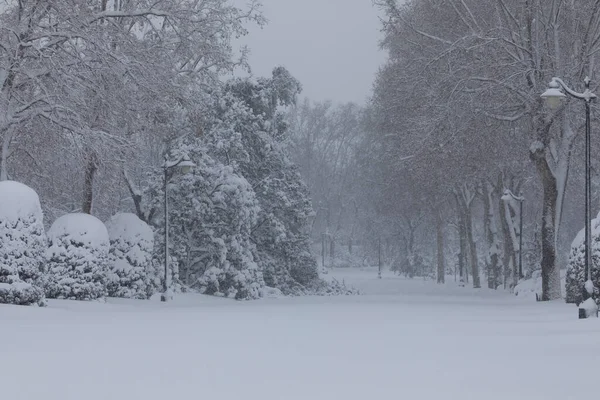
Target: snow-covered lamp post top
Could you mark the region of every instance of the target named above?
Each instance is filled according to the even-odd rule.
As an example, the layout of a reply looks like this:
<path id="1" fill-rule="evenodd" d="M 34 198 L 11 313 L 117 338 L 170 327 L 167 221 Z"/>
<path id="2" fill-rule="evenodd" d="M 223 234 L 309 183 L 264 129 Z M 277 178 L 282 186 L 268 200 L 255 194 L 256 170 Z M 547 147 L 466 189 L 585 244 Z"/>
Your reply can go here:
<path id="1" fill-rule="evenodd" d="M 571 96 L 589 102 L 597 97 L 589 88 L 589 85 L 591 81 L 589 77 L 585 77 L 584 81 L 586 88 L 582 94 L 571 89 L 558 77 L 554 77 L 550 82 L 546 91 L 541 96 L 546 102 L 551 109 L 557 109 L 561 104 L 563 100 L 567 97 L 563 92 L 564 91 Z"/>

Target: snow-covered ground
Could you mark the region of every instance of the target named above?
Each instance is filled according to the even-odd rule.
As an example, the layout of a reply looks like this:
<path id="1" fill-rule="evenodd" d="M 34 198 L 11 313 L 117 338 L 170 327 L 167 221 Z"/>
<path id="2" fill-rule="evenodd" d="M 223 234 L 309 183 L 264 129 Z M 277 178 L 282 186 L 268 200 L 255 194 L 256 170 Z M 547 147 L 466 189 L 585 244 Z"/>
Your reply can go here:
<path id="1" fill-rule="evenodd" d="M 88 400 L 173 399 L 347 400 L 390 399 L 496 399 L 559 400 L 590 398 L 596 393 L 596 361 L 600 355 L 600 322 L 596 320 L 577 320 L 577 308 L 560 303 L 537 303 L 503 293 L 457 287 L 451 282 L 443 288 L 429 281 L 401 279 L 386 273 L 380 281 L 375 271 L 337 271 L 330 275 L 362 289 L 362 296 L 320 298 L 266 299 L 249 303 L 194 295 L 180 296 L 172 302 L 110 300 L 107 304 L 52 300 L 48 308 L 0 306 L 0 399 Z"/>

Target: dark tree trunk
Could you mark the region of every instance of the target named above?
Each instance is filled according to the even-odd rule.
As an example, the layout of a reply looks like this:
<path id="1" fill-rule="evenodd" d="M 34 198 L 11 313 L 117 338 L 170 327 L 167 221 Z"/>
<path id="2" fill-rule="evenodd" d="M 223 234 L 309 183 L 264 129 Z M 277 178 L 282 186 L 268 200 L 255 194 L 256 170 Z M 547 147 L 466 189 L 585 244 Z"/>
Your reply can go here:
<path id="1" fill-rule="evenodd" d="M 98 165 L 98 161 L 97 156 L 94 152 L 90 152 L 86 159 L 86 164 L 84 176 L 84 189 L 83 196 L 82 213 L 92 214 L 94 192 L 93 189 L 95 175 L 97 171 Z"/>
<path id="2" fill-rule="evenodd" d="M 458 222 L 459 238 L 459 243 L 460 251 L 458 255 L 459 270 L 459 274 L 460 282 L 464 283 L 468 281 L 468 277 L 464 276 L 467 268 L 467 258 L 466 260 L 467 249 L 466 230 L 461 202 L 459 198 L 459 194 L 455 193 L 457 217 Z"/>
<path id="3" fill-rule="evenodd" d="M 530 156 L 537 170 L 540 177 L 543 189 L 542 219 L 541 236 L 542 255 L 541 264 L 542 288 L 542 301 L 554 300 L 561 297 L 560 288 L 560 273 L 556 263 L 556 241 L 555 234 L 556 216 L 558 192 L 557 187 L 557 180 L 550 167 L 546 158 L 545 149 L 540 146 L 532 148 Z M 538 133 L 539 138 L 549 133 L 550 127 L 549 124 L 542 129 L 543 132 Z"/>

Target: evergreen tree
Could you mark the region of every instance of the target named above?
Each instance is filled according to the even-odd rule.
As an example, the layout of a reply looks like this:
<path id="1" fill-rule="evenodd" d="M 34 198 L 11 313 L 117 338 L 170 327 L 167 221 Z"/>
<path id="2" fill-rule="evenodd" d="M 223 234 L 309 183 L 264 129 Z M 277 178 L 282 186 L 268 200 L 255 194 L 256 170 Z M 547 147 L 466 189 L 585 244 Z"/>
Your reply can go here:
<path id="1" fill-rule="evenodd" d="M 295 166 L 286 155 L 283 144 L 286 138 L 287 126 L 283 113 L 278 108 L 293 105 L 301 88 L 300 83 L 283 67 L 274 68 L 272 77 L 254 80 L 238 78 L 227 83 L 216 121 L 209 134 L 210 151 L 248 180 L 254 190 L 260 209 L 256 225 L 252 228 L 252 237 L 256 247 L 256 260 L 263 272 L 266 284 L 279 289 L 288 294 L 298 294 L 316 290 L 319 284 L 316 260 L 311 253 L 308 232 L 308 219 L 314 214 L 307 189 Z"/>
<path id="2" fill-rule="evenodd" d="M 584 230 L 581 230 L 572 243 L 566 277 L 566 303 L 572 303 L 579 304 L 588 297 L 587 293 L 584 288 L 585 283 L 588 279 L 585 267 L 585 249 Z M 592 220 L 591 254 L 592 264 L 591 269 L 592 281 L 596 288 L 600 288 L 600 215 Z M 596 301 L 600 303 L 600 299 L 595 292 Z"/>

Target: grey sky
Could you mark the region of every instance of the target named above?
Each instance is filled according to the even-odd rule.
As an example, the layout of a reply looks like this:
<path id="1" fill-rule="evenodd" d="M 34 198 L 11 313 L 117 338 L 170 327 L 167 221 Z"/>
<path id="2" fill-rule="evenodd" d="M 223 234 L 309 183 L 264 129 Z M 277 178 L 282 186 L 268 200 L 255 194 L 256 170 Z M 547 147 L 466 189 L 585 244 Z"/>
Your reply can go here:
<path id="1" fill-rule="evenodd" d="M 249 46 L 251 52 L 249 61 L 255 76 L 268 76 L 273 68 L 278 65 L 283 65 L 304 85 L 303 95 L 313 100 L 332 100 L 338 102 L 350 101 L 363 103 L 370 94 L 372 84 L 376 71 L 385 59 L 384 53 L 379 50 L 380 28 L 377 11 L 370 0 L 262 0 L 264 14 L 270 22 L 263 28 L 251 27 L 249 35 L 240 41 Z M 243 0 L 237 0 L 236 3 L 243 3 Z"/>

